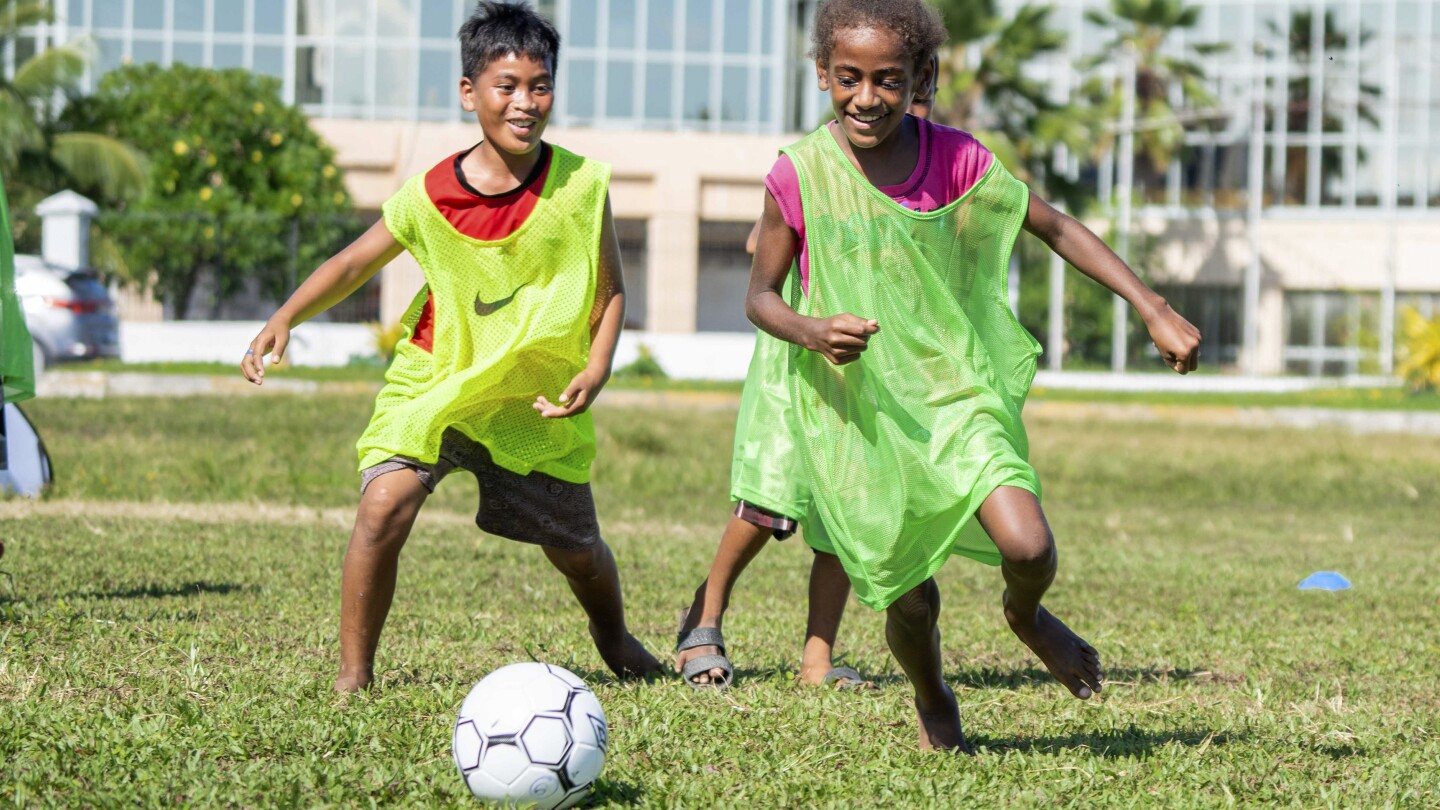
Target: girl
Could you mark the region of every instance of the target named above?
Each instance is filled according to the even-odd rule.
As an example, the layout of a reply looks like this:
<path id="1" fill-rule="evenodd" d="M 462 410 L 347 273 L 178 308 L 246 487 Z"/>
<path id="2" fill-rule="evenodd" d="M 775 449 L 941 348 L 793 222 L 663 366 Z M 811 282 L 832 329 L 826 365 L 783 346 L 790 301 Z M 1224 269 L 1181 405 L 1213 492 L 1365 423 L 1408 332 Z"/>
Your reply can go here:
<path id="1" fill-rule="evenodd" d="M 1000 565 L 1005 583 L 1001 608 L 1010 628 L 1072 693 L 1084 700 L 1102 689 L 1098 652 L 1039 604 L 1057 569 L 1055 545 L 1038 498 L 1040 490 L 1020 416 L 1041 348 L 1011 315 L 1006 292 L 1009 255 L 1022 224 L 1083 273 L 1125 298 L 1141 314 L 1164 361 L 1180 374 L 1195 369 L 1201 335 L 1142 283 L 1099 238 L 1031 193 L 968 134 L 922 121 L 904 113 L 924 79 L 925 61 L 946 37 L 942 22 L 922 0 L 830 0 L 818 12 L 812 44 L 820 88 L 830 94 L 836 120 L 784 150 L 775 172 L 793 171 L 795 186 L 769 186 L 747 302 L 747 314 L 762 330 L 794 346 L 784 357 L 797 453 L 802 460 L 811 500 L 806 529 L 833 547 L 861 602 L 887 612 L 887 642 L 915 689 L 920 747 L 967 750 L 954 694 L 943 680 L 937 624 L 940 603 L 933 575 L 953 553 Z M 785 285 L 794 255 L 801 283 Z"/>
<path id="2" fill-rule="evenodd" d="M 731 495 L 736 504 L 707 577 L 696 590 L 691 606 L 681 613 L 675 668 L 692 688 L 727 688 L 733 681 L 733 669 L 720 629 L 731 592 L 740 575 L 771 537 L 782 541 L 798 530 L 798 518 L 808 513 L 808 487 L 792 443 L 793 429 L 776 429 L 789 408 L 788 386 L 784 378 L 786 344 L 760 332 L 742 400 L 733 457 Z M 813 532 L 805 537 L 814 552 L 808 590 L 808 620 L 798 680 L 809 685 L 833 685 L 839 689 L 874 688 L 852 666 L 834 667 L 833 648 L 850 590 L 846 575 L 832 548 L 811 539 Z M 938 58 L 930 56 L 927 76 L 908 110 L 919 119 L 928 119 L 938 74 Z M 772 172 L 766 183 L 777 183 L 783 196 L 786 188 L 796 189 L 793 168 L 782 177 Z M 754 256 L 762 222 L 758 219 L 747 238 L 746 251 Z"/>

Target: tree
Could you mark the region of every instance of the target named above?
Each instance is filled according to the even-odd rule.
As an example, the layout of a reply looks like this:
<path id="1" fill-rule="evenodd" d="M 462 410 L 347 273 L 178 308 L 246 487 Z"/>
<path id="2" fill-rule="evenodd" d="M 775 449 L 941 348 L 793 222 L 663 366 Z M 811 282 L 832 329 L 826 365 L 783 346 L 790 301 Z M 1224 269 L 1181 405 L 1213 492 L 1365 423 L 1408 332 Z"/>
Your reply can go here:
<path id="1" fill-rule="evenodd" d="M 180 319 L 189 315 L 197 286 L 209 274 L 221 300 L 251 285 L 261 294 L 280 299 L 297 280 L 297 268 L 310 268 L 334 251 L 347 224 L 339 218 L 351 208 L 332 149 L 311 129 L 302 111 L 282 103 L 279 80 L 237 69 L 220 71 L 177 65 L 166 69 L 153 64 L 124 67 L 105 76 L 91 101 L 72 107 L 69 115 L 78 127 L 131 141 L 147 154 L 151 168 L 143 197 L 117 203 L 117 212 L 101 218 L 102 229 L 117 239 L 128 277 L 151 284 Z"/>
<path id="2" fill-rule="evenodd" d="M 1135 59 L 1136 142 L 1137 148 L 1136 181 L 1142 190 L 1161 190 L 1169 164 L 1183 145 L 1186 118 L 1207 121 L 1215 99 L 1205 87 L 1205 72 L 1198 63 L 1169 54 L 1164 47 L 1174 31 L 1196 26 L 1203 8 L 1177 0 L 1111 0 L 1110 11 L 1088 10 L 1085 17 L 1094 24 L 1116 31 L 1101 53 L 1081 63 L 1087 69 L 1115 61 L 1115 54 L 1129 50 Z M 1119 77 L 1108 83 L 1098 78 L 1087 83 L 1086 92 L 1110 121 L 1119 121 L 1125 92 Z M 1199 57 L 1226 51 L 1224 43 L 1192 43 L 1187 48 Z M 1170 98 L 1177 85 L 1190 109 L 1177 111 Z M 1100 149 L 1109 149 L 1113 141 L 1113 131 L 1100 138 Z"/>
<path id="3" fill-rule="evenodd" d="M 1312 82 L 1318 77 L 1312 76 L 1311 63 L 1316 44 L 1312 40 L 1313 10 L 1300 10 L 1292 13 L 1287 32 L 1272 20 L 1266 22 L 1274 38 L 1288 40 L 1289 61 L 1295 72 L 1287 87 L 1286 129 L 1290 132 L 1308 132 L 1310 128 Z M 1286 153 L 1285 197 L 1287 202 L 1305 204 L 1307 195 L 1307 157 L 1305 148 L 1289 148 Z M 1324 12 L 1322 54 L 1348 54 L 1352 35 L 1362 47 L 1374 33 L 1362 27 L 1353 33 L 1344 30 L 1337 24 L 1333 11 Z M 1322 86 L 1319 113 L 1321 131 L 1327 133 L 1344 132 L 1344 110 L 1335 99 L 1344 97 L 1331 88 Z M 1379 128 L 1380 121 L 1374 108 L 1383 94 L 1379 86 L 1361 81 L 1358 85 L 1358 97 L 1354 101 L 1357 117 Z M 1321 149 L 1320 154 L 1321 189 L 1343 173 L 1343 159 L 1338 149 Z M 1275 113 L 1267 109 L 1267 132 L 1276 129 Z M 1357 157 L 1362 163 L 1366 158 L 1366 149 L 1359 147 Z"/>
<path id="4" fill-rule="evenodd" d="M 139 193 L 145 182 L 145 169 L 141 155 L 121 140 L 98 133 L 73 131 L 60 116 L 66 105 L 79 102 L 78 82 L 93 54 L 87 43 L 79 41 L 55 45 L 17 64 L 12 78 L 0 74 L 0 171 L 5 175 L 15 209 L 28 210 L 46 196 L 67 189 L 108 199 L 126 199 Z M 50 5 L 42 0 L 0 0 L 0 49 L 19 40 L 22 29 L 51 20 Z"/>

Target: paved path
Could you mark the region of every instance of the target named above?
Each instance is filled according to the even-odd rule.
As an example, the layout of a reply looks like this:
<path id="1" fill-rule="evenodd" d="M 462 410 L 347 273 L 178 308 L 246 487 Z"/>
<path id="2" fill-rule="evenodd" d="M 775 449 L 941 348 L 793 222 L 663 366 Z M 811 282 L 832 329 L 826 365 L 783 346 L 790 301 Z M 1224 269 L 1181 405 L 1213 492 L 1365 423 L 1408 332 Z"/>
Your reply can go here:
<path id="1" fill-rule="evenodd" d="M 1026 414 L 1042 418 L 1081 421 L 1173 422 L 1256 428 L 1339 428 L 1358 433 L 1402 433 L 1440 437 L 1440 412 L 1335 409 L 1306 407 L 1272 407 L 1080 402 L 1034 401 L 1027 405 Z M 231 396 L 289 394 L 370 395 L 379 390 L 379 384 L 359 382 L 322 382 L 275 377 L 258 388 L 237 375 L 231 376 L 90 372 L 51 372 L 42 379 L 39 396 L 92 398 L 150 396 L 175 397 L 207 395 Z M 610 388 L 603 393 L 597 407 L 617 406 L 666 408 L 677 407 L 716 411 L 737 408 L 740 395 L 722 391 L 647 390 Z"/>

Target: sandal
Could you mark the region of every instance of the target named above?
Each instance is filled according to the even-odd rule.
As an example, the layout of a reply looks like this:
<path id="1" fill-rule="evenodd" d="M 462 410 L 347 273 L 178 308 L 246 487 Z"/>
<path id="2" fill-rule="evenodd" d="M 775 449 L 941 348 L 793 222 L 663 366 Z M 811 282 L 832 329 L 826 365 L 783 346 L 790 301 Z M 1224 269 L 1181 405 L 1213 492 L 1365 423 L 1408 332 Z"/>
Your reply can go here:
<path id="1" fill-rule="evenodd" d="M 688 661 L 683 665 L 681 674 L 687 685 L 696 690 L 715 689 L 721 691 L 727 690 L 732 681 L 733 668 L 726 655 L 726 650 L 721 631 L 716 628 L 699 627 L 680 633 L 677 638 L 676 653 L 700 647 L 713 646 L 720 648 L 720 653 L 703 655 Z M 724 675 L 719 679 L 704 684 L 692 679 L 713 669 L 723 670 Z"/>
<path id="2" fill-rule="evenodd" d="M 866 690 L 873 689 L 874 685 L 862 677 L 853 667 L 835 667 L 828 671 L 822 680 L 822 686 L 843 690 Z"/>

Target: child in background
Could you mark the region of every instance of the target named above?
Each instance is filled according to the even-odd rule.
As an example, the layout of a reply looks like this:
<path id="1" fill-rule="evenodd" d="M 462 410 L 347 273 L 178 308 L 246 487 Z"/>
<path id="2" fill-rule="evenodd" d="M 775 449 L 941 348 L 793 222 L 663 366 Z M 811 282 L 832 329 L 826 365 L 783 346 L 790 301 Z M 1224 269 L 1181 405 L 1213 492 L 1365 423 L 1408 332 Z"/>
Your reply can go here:
<path id="1" fill-rule="evenodd" d="M 609 167 L 542 141 L 553 103 L 559 37 L 552 25 L 523 3 L 482 2 L 460 31 L 463 75 L 459 81 L 461 106 L 476 115 L 484 140 L 412 178 L 384 206 L 384 220 L 316 270 L 267 323 L 243 358 L 242 371 L 256 385 L 263 383 L 265 354 L 282 359 L 291 328 L 343 300 L 404 249 L 416 257 L 428 282 L 403 318 L 404 332 L 369 426 L 358 442 L 362 497 L 343 567 L 338 691 L 367 689 L 373 682 L 375 650 L 393 597 L 399 555 L 421 506 L 441 478 L 458 467 L 475 474 L 481 494 L 477 525 L 488 533 L 541 546 L 589 617 L 589 631 L 604 662 L 619 677 L 655 675 L 662 667 L 627 630 L 617 567 L 598 527 L 589 481 L 596 441 L 589 408 L 607 381 L 624 314 L 624 292 L 618 246 L 608 198 Z"/>
<path id="2" fill-rule="evenodd" d="M 771 537 L 782 541 L 792 535 L 808 510 L 808 487 L 792 442 L 793 430 L 783 425 L 776 429 L 789 407 L 788 386 L 784 376 L 786 344 L 759 331 L 738 418 L 733 460 L 731 497 L 736 503 L 707 578 L 696 590 L 691 606 L 682 613 L 677 641 L 675 667 L 691 687 L 727 688 L 733 681 L 733 669 L 722 634 L 723 619 L 736 580 Z M 871 686 L 852 666 L 834 667 L 833 650 L 850 589 L 843 567 L 829 546 L 812 544 L 813 556 L 808 593 L 809 612 L 798 680 L 809 685 L 833 685 L 838 688 L 867 688 Z M 928 119 L 933 99 L 934 77 L 938 76 L 938 59 L 931 56 L 929 84 L 922 87 L 908 109 L 917 118 Z M 747 240 L 746 251 L 754 255 L 762 220 L 757 220 Z"/>
<path id="3" fill-rule="evenodd" d="M 785 356 L 797 452 L 803 460 L 811 502 L 806 530 L 832 545 L 861 602 L 886 614 L 887 641 L 915 690 L 920 747 L 968 751 L 954 694 L 943 678 L 938 627 L 939 593 L 932 575 L 955 553 L 1000 566 L 1006 585 L 1000 604 L 1009 627 L 1061 683 L 1082 700 L 1100 692 L 1103 678 L 1097 651 L 1039 604 L 1055 575 L 1058 560 L 1020 416 L 1041 348 L 1015 319 L 1007 301 L 1008 262 L 1019 228 L 1025 227 L 1083 273 L 1123 297 L 1139 311 L 1165 363 L 1181 374 L 1196 368 L 1199 332 L 1145 285 L 1087 228 L 1034 196 L 967 133 L 925 122 L 904 113 L 926 76 L 926 61 L 946 37 L 942 22 L 922 0 L 829 0 L 818 11 L 812 42 L 820 88 L 829 93 L 837 119 L 786 149 L 771 175 L 746 310 L 760 329 L 797 347 Z M 787 282 L 796 253 L 799 285 Z"/>

